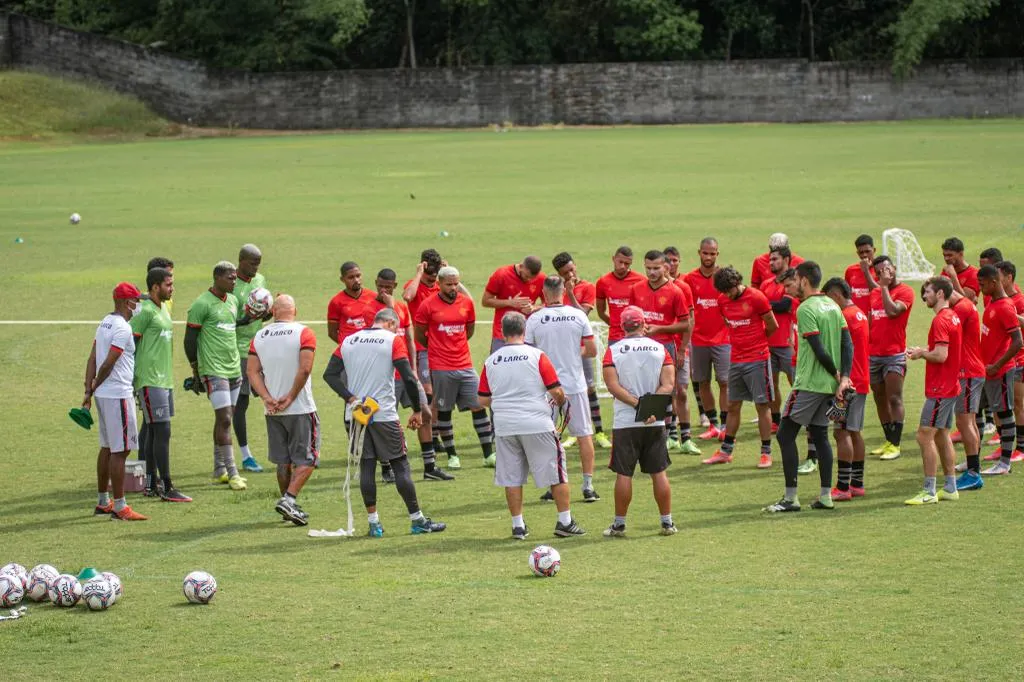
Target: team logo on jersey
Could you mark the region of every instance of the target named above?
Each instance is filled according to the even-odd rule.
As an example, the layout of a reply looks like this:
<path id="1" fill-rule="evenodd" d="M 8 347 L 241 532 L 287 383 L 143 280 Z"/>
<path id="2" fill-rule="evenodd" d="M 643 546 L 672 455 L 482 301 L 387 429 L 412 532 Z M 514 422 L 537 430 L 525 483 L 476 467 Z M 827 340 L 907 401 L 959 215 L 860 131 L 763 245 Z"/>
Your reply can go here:
<path id="1" fill-rule="evenodd" d="M 358 328 L 362 329 L 365 325 L 365 319 L 362 317 L 350 317 L 346 320 L 346 324 L 351 327 Z"/>
<path id="2" fill-rule="evenodd" d="M 352 344 L 375 344 L 382 345 L 386 343 L 387 339 L 381 336 L 356 334 L 349 337 Z"/>
<path id="3" fill-rule="evenodd" d="M 612 305 L 620 307 L 624 307 L 629 305 L 629 299 L 623 299 L 609 298 L 608 300 L 610 305 Z"/>
<path id="4" fill-rule="evenodd" d="M 852 288 L 851 290 L 853 297 L 866 297 L 870 295 L 870 290 L 866 288 Z"/>
<path id="5" fill-rule="evenodd" d="M 718 307 L 718 302 L 716 298 L 696 298 L 696 305 L 698 305 L 705 309 L 716 308 Z"/>
<path id="6" fill-rule="evenodd" d="M 668 299 L 664 296 L 660 296 L 659 298 L 658 296 L 658 304 L 660 305 L 664 305 L 666 304 Z"/>
<path id="7" fill-rule="evenodd" d="M 741 310 L 743 314 L 747 314 L 749 315 L 752 310 L 751 306 L 747 303 L 743 303 L 741 306 Z"/>
<path id="8" fill-rule="evenodd" d="M 555 323 L 562 322 L 569 322 L 575 319 L 572 315 L 552 315 L 545 313 L 540 321 L 543 325 L 549 322 Z"/>
<path id="9" fill-rule="evenodd" d="M 751 325 L 751 320 L 748 318 L 735 320 L 726 318 L 726 322 L 731 328 L 735 328 L 747 326 Z"/>
<path id="10" fill-rule="evenodd" d="M 659 322 L 664 321 L 664 317 L 661 313 L 652 311 L 648 311 L 644 310 L 643 315 L 644 319 Z"/>
<path id="11" fill-rule="evenodd" d="M 218 322 L 215 327 L 220 330 L 234 333 L 236 329 L 236 326 L 234 322 Z"/>
<path id="12" fill-rule="evenodd" d="M 293 334 L 293 329 L 279 329 L 275 330 L 270 328 L 266 328 L 268 329 L 263 330 L 261 334 L 263 338 L 281 336 L 285 336 Z"/>
<path id="13" fill-rule="evenodd" d="M 498 354 L 493 357 L 493 364 L 495 365 L 503 363 L 528 361 L 531 356 L 524 354 Z"/>
<path id="14" fill-rule="evenodd" d="M 871 316 L 872 320 L 875 320 L 885 318 L 886 316 L 884 309 L 880 309 L 872 308 L 870 312 L 871 312 Z"/>
<path id="15" fill-rule="evenodd" d="M 449 336 L 454 336 L 464 334 L 466 328 L 464 324 L 444 324 L 442 323 L 437 325 L 437 330 Z"/>

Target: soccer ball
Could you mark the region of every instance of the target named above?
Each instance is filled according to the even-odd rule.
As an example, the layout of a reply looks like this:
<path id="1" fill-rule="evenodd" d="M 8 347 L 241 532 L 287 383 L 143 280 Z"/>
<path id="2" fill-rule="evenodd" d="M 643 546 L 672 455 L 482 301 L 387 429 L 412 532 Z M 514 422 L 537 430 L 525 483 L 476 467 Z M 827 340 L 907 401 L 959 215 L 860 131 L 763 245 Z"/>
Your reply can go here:
<path id="1" fill-rule="evenodd" d="M 70 217 L 70 223 L 74 225 L 75 225 L 79 224 L 81 220 L 81 216 L 77 213 L 72 213 Z"/>
<path id="2" fill-rule="evenodd" d="M 18 576 L 4 573 L 0 575 L 0 607 L 7 608 L 15 606 L 21 602 L 24 596 L 24 589 Z"/>
<path id="3" fill-rule="evenodd" d="M 558 551 L 552 547 L 546 545 L 542 545 L 533 549 L 529 556 L 528 563 L 529 567 L 533 574 L 539 577 L 552 577 L 558 573 L 560 569 L 560 555 Z"/>
<path id="4" fill-rule="evenodd" d="M 72 607 L 78 602 L 82 595 L 82 586 L 75 575 L 63 574 L 56 578 L 50 586 L 48 592 L 49 599 L 57 606 L 62 607 Z"/>
<path id="5" fill-rule="evenodd" d="M 7 574 L 15 576 L 20 580 L 23 589 L 27 589 L 28 585 L 28 573 L 22 565 L 15 563 L 10 563 L 0 568 L 0 574 Z"/>
<path id="6" fill-rule="evenodd" d="M 112 585 L 102 575 L 88 580 L 82 589 L 82 597 L 89 609 L 94 611 L 105 610 L 110 606 L 114 604 L 116 600 L 116 594 Z"/>
<path id="7" fill-rule="evenodd" d="M 183 582 L 183 591 L 186 598 L 190 603 L 201 604 L 208 604 L 215 596 L 217 589 L 217 584 L 215 578 L 211 575 L 203 571 L 193 571 L 186 576 Z"/>
<path id="8" fill-rule="evenodd" d="M 110 585 L 114 591 L 114 595 L 111 601 L 111 605 L 117 602 L 123 594 L 123 587 L 120 578 L 115 574 L 111 572 L 104 572 L 100 574 Z"/>
<path id="9" fill-rule="evenodd" d="M 49 599 L 48 593 L 50 585 L 55 581 L 60 574 L 56 568 L 47 564 L 41 564 L 34 567 L 29 574 L 29 582 L 27 590 L 27 595 L 29 599 L 35 602 L 41 602 Z"/>
<path id="10" fill-rule="evenodd" d="M 253 319 L 262 319 L 270 309 L 273 303 L 273 296 L 267 289 L 262 287 L 253 290 L 249 295 L 245 303 L 245 312 L 247 316 Z"/>

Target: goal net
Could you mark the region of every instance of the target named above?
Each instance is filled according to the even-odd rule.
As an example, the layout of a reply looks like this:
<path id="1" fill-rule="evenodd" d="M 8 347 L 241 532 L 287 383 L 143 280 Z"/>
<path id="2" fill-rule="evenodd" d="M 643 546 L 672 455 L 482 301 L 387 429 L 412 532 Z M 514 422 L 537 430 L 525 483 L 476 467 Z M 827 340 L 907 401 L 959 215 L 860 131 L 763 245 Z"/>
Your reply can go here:
<path id="1" fill-rule="evenodd" d="M 595 363 L 595 384 L 599 398 L 611 398 L 612 396 L 608 391 L 603 380 L 602 361 L 606 349 L 608 344 L 608 335 L 609 329 L 607 324 L 602 321 L 594 321 L 590 323 L 594 332 L 597 349 L 597 357 L 589 360 Z"/>
<path id="2" fill-rule="evenodd" d="M 883 232 L 882 241 L 882 253 L 889 256 L 895 266 L 897 275 L 901 280 L 914 281 L 924 281 L 935 275 L 936 267 L 927 260 L 920 245 L 912 231 L 896 228 L 891 228 Z"/>

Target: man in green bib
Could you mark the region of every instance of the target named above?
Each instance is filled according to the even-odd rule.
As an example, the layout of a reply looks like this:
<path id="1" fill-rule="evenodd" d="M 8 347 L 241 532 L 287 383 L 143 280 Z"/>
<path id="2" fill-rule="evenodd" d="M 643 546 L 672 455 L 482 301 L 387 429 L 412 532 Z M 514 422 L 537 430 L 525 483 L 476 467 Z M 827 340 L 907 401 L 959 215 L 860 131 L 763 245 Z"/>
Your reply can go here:
<path id="1" fill-rule="evenodd" d="M 246 480 L 239 475 L 233 456 L 231 426 L 233 409 L 239 394 L 242 373 L 236 335 L 238 302 L 233 293 L 237 276 L 235 264 L 222 260 L 213 269 L 213 286 L 197 298 L 188 310 L 184 349 L 192 369 L 194 386 L 204 386 L 215 413 L 213 438 L 214 444 L 214 480 L 227 484 L 234 490 L 246 490 Z"/>
<path id="2" fill-rule="evenodd" d="M 250 319 L 245 312 L 246 302 L 253 291 L 267 286 L 265 277 L 258 272 L 262 259 L 262 252 L 255 244 L 245 244 L 240 248 L 236 282 L 233 294 L 237 300 L 238 308 L 236 312 L 237 326 L 236 331 L 237 345 L 241 362 L 240 368 L 242 381 L 232 420 L 235 435 L 243 458 L 242 463 L 243 470 L 259 473 L 264 470 L 251 453 L 248 443 L 246 413 L 249 405 L 251 392 L 246 370 L 250 344 L 265 320 L 271 320 L 273 316 L 269 309 L 265 317 L 258 319 Z"/>

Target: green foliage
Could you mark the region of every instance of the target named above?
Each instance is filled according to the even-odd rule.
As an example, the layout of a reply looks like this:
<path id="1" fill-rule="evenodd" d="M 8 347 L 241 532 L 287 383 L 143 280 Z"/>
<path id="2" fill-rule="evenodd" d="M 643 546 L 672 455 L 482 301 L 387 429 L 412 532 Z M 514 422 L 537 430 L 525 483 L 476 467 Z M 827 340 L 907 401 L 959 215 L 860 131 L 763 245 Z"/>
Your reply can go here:
<path id="1" fill-rule="evenodd" d="M 891 28 L 895 38 L 893 57 L 893 71 L 899 75 L 907 75 L 921 59 L 929 43 L 945 24 L 961 24 L 969 20 L 976 20 L 985 17 L 993 5 L 1000 0 L 912 0 L 910 4 L 902 13 L 899 19 Z"/>
<path id="2" fill-rule="evenodd" d="M 702 28 L 696 11 L 688 11 L 680 8 L 679 3 L 668 0 L 617 0 L 615 4 L 619 19 L 613 32 L 616 44 L 624 58 L 630 60 L 677 60 L 692 56 L 700 43 Z"/>

